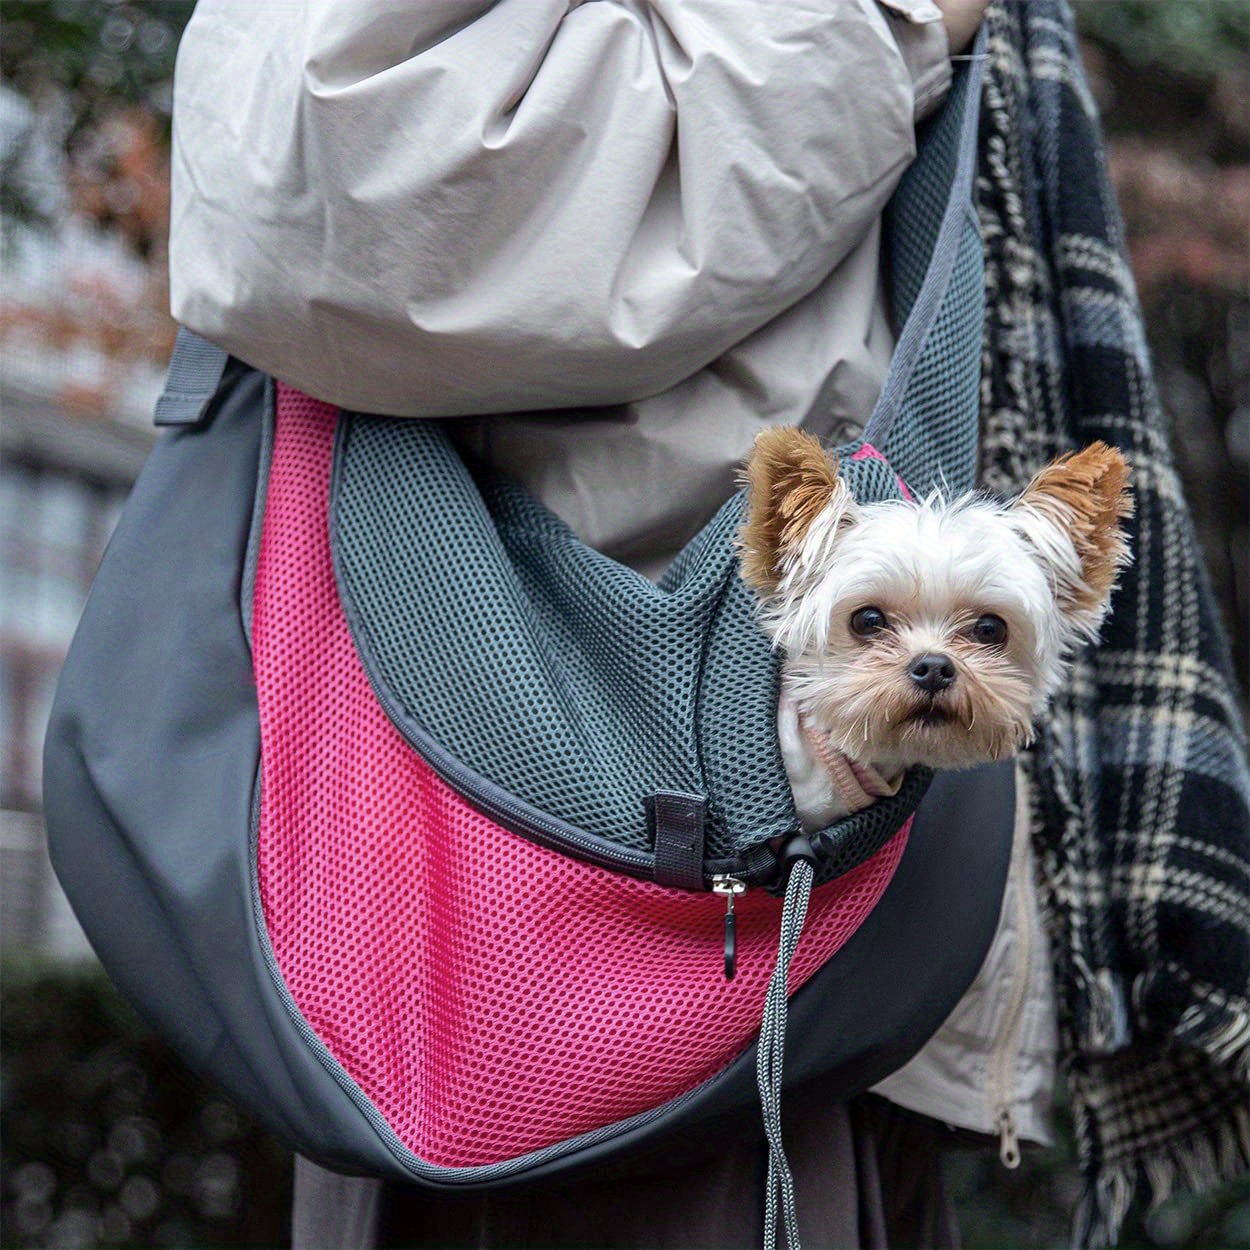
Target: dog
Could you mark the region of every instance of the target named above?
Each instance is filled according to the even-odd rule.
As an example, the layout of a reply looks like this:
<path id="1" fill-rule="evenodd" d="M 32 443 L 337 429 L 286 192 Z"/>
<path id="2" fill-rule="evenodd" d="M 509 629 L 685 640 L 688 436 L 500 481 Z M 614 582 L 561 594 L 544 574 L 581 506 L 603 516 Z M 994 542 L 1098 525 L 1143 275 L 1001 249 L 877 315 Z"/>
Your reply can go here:
<path id="1" fill-rule="evenodd" d="M 838 473 L 838 464 L 815 438 L 797 429 L 775 428 L 759 434 L 744 471 L 749 510 L 739 535 L 741 576 L 758 596 L 760 623 L 784 656 L 777 725 L 782 755 L 804 832 L 813 832 L 899 788 L 905 770 L 920 763 L 936 769 L 962 769 L 1010 755 L 1031 739 L 1033 723 L 1061 681 L 1074 647 L 1098 636 L 1120 570 L 1131 559 L 1122 522 L 1132 513 L 1128 465 L 1118 450 L 1100 442 L 1043 467 L 1020 496 L 1004 503 L 980 494 L 858 504 Z"/>

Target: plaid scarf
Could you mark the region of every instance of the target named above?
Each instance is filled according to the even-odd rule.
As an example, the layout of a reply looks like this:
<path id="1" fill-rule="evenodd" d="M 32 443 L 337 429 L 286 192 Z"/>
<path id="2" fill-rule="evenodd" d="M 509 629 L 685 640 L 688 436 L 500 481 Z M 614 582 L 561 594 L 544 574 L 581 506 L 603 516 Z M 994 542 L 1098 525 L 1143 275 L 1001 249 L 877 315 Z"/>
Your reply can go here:
<path id="1" fill-rule="evenodd" d="M 1065 0 L 995 0 L 990 11 L 978 192 L 986 255 L 987 308 L 982 407 L 982 480 L 994 492 L 1016 493 L 1050 456 L 1100 438 L 1123 449 L 1133 465 L 1136 515 L 1130 529 L 1134 563 L 1124 574 L 1099 646 L 1080 657 L 1027 758 L 1038 797 L 1032 823 L 1058 983 L 1061 1044 L 1085 1186 L 1076 1221 L 1079 1245 L 1112 1245 L 1141 1178 L 1157 1203 L 1181 1187 L 1199 1188 L 1245 1172 L 1250 1161 L 1248 891 L 1250 780 L 1226 646 L 1173 466 L 1097 122 Z"/>

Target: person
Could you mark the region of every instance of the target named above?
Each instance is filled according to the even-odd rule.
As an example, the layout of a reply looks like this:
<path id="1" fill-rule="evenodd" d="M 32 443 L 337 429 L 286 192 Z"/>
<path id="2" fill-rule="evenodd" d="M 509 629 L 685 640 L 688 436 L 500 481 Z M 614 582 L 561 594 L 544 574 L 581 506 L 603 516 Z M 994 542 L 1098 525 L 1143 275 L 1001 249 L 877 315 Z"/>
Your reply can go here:
<path id="1" fill-rule="evenodd" d="M 758 430 L 777 423 L 797 425 L 834 444 L 852 438 L 872 409 L 895 345 L 882 280 L 882 210 L 916 149 L 916 127 L 940 105 L 987 0 L 828 0 L 806 7 L 767 0 L 454 1 L 420 7 L 390 0 L 255 6 L 236 0 L 200 0 L 180 48 L 175 86 L 171 290 L 175 319 L 250 363 L 328 402 L 397 417 L 453 417 L 457 445 L 519 480 L 592 546 L 655 578 L 733 491 L 736 471 Z M 1035 886 L 1036 795 L 1025 792 L 1001 924 L 983 973 L 935 1042 L 876 1093 L 848 1104 L 815 1102 L 786 1125 L 810 1242 L 817 1245 L 959 1244 L 938 1160 L 947 1124 L 999 1135 L 1009 1165 L 1019 1139 L 1046 1141 L 1059 1027 L 1052 967 L 1071 971 L 1071 952 L 1047 945 L 1057 926 L 1052 875 L 1045 926 Z M 725 1200 L 758 1181 L 763 1142 L 747 1142 L 634 1182 L 453 1202 L 296 1162 L 294 1246 L 593 1244 L 723 1246 L 758 1241 L 756 1205 Z M 1005 1049 L 995 983 L 1010 973 L 1020 1005 Z"/>

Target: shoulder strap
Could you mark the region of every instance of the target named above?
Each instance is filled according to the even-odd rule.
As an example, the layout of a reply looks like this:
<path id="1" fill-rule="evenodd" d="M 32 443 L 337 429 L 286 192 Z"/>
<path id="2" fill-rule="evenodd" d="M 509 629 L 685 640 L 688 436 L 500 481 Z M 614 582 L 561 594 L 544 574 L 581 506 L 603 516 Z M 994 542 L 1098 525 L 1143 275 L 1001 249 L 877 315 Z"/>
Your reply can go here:
<path id="1" fill-rule="evenodd" d="M 863 440 L 885 455 L 894 471 L 919 495 L 940 484 L 956 492 L 972 488 L 976 477 L 984 297 L 983 256 L 975 206 L 975 176 L 986 37 L 984 26 L 967 61 L 959 64 L 946 106 L 927 124 L 920 138 L 917 157 L 902 179 L 885 213 L 885 233 L 889 252 L 894 319 L 899 328 L 898 341 L 882 393 L 864 431 Z"/>
<path id="2" fill-rule="evenodd" d="M 201 425 L 207 418 L 210 402 L 219 388 L 229 356 L 223 349 L 183 328 L 179 328 L 164 390 L 156 405 L 154 423 L 162 427 L 193 427 Z"/>

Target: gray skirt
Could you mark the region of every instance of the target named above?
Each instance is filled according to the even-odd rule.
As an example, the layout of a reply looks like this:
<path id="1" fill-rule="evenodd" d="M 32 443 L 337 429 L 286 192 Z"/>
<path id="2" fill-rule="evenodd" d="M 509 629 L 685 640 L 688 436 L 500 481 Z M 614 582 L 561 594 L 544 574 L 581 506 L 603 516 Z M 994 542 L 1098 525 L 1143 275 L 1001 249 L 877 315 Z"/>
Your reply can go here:
<path id="1" fill-rule="evenodd" d="M 659 1172 L 610 1180 L 584 1179 L 564 1187 L 445 1198 L 404 1184 L 337 1175 L 302 1159 L 296 1159 L 292 1250 L 378 1250 L 395 1247 L 490 1250 L 567 1247 L 623 1250 L 755 1247 L 762 1245 L 765 1150 L 762 1138 L 732 1143 L 697 1161 L 676 1157 Z M 796 1180 L 800 1231 L 807 1250 L 885 1250 L 889 1247 L 927 1247 L 944 1250 L 959 1246 L 956 1218 L 942 1179 L 941 1148 L 949 1133 L 944 1127 L 870 1095 L 843 1104 L 810 1098 L 787 1109 L 784 1126 L 787 1152 Z"/>

